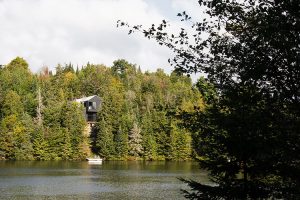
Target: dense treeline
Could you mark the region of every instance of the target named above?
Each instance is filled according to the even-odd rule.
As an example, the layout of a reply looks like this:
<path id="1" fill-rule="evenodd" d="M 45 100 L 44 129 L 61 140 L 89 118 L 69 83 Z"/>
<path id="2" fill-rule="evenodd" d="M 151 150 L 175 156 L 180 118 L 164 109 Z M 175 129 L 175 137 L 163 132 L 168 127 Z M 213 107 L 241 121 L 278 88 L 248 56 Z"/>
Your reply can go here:
<path id="1" fill-rule="evenodd" d="M 194 107 L 204 107 L 200 92 L 192 87 L 192 83 L 189 77 L 174 73 L 167 75 L 160 69 L 153 73 L 142 73 L 140 69 L 124 60 L 118 60 L 114 62 L 112 67 L 88 64 L 80 69 L 75 70 L 71 64 L 57 66 L 55 75 L 45 67 L 39 74 L 32 74 L 27 63 L 24 59 L 18 57 L 0 69 L 0 159 L 25 160 L 77 160 L 84 159 L 92 153 L 97 154 L 107 159 L 144 159 L 155 160 L 159 159 L 178 160 L 190 159 L 193 151 L 190 132 L 181 126 L 181 120 L 177 115 L 180 111 L 193 112 Z M 82 114 L 82 107 L 72 100 L 89 95 L 97 95 L 101 97 L 102 103 L 96 124 L 90 137 L 84 134 L 84 130 L 87 125 Z"/>

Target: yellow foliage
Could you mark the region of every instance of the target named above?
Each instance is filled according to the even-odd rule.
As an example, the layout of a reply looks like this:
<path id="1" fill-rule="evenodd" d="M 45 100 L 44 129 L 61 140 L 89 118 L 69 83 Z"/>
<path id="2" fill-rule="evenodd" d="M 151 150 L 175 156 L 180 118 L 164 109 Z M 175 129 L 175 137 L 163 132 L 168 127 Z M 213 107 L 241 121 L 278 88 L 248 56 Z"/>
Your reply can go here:
<path id="1" fill-rule="evenodd" d="M 64 83 L 65 85 L 69 85 L 69 84 L 77 79 L 77 78 L 76 74 L 75 74 L 71 72 L 66 72 L 64 75 Z"/>
<path id="2" fill-rule="evenodd" d="M 20 135 L 21 134 L 26 130 L 24 126 L 20 124 L 16 124 L 18 125 L 14 126 L 13 133 L 16 135 Z"/>
<path id="3" fill-rule="evenodd" d="M 202 97 L 200 95 L 196 95 L 198 96 L 193 100 L 189 100 L 183 99 L 181 106 L 181 108 L 183 111 L 190 112 L 194 112 L 195 110 L 195 108 L 202 110 L 205 108 L 205 104 Z"/>
<path id="4" fill-rule="evenodd" d="M 193 102 L 189 101 L 188 101 L 185 99 L 184 98 L 181 105 L 181 109 L 186 112 L 193 112 L 194 110 L 194 106 Z"/>
<path id="5" fill-rule="evenodd" d="M 201 110 L 204 110 L 205 106 L 205 104 L 203 100 L 203 98 L 197 98 L 196 103 L 195 101 L 194 105 Z"/>
<path id="6" fill-rule="evenodd" d="M 6 117 L 2 120 L 1 128 L 5 130 L 1 130 L 7 132 L 9 131 L 12 131 L 14 127 L 18 120 L 17 115 L 13 114 L 14 115 L 10 115 Z"/>

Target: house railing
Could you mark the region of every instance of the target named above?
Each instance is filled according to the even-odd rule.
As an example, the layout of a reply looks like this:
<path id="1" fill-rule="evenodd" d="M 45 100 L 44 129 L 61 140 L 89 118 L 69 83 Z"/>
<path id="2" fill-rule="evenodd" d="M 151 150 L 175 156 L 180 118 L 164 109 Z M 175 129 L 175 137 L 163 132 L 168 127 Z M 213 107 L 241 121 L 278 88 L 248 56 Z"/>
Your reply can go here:
<path id="1" fill-rule="evenodd" d="M 96 115 L 97 114 L 88 114 L 87 117 L 87 121 L 90 122 L 96 122 L 96 118 L 97 120 Z"/>

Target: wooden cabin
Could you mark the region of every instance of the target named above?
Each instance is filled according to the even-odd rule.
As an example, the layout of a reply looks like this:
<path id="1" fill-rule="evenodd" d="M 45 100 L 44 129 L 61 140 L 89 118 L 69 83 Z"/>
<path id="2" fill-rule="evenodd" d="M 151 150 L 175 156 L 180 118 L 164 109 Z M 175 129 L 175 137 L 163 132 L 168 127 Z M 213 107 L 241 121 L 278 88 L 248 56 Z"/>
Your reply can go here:
<path id="1" fill-rule="evenodd" d="M 101 100 L 99 96 L 95 95 L 92 95 L 94 96 L 85 97 L 78 99 L 74 100 L 77 102 L 82 104 L 84 108 L 84 112 L 83 110 L 84 116 L 87 122 L 92 123 L 96 122 L 97 114 L 98 110 L 99 111 L 101 104 Z"/>

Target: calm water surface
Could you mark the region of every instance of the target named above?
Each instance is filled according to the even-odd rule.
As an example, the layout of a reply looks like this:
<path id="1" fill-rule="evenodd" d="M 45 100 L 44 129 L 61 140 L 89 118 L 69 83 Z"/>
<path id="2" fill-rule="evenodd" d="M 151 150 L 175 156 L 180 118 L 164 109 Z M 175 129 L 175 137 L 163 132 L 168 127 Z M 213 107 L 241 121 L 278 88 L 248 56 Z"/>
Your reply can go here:
<path id="1" fill-rule="evenodd" d="M 187 189 L 186 185 L 177 179 L 180 177 L 197 180 L 205 183 L 209 182 L 206 176 L 206 172 L 199 170 L 197 162 L 145 162 L 141 161 L 137 162 L 133 161 L 128 162 L 116 161 L 105 161 L 100 165 L 90 165 L 86 162 L 22 162 L 0 161 L 0 199 L 12 199 L 16 200 L 25 199 L 51 199 L 60 200 L 73 199 L 82 199 L 86 200 L 95 199 L 123 199 L 185 199 L 179 189 Z"/>

